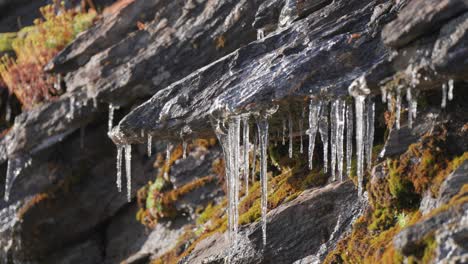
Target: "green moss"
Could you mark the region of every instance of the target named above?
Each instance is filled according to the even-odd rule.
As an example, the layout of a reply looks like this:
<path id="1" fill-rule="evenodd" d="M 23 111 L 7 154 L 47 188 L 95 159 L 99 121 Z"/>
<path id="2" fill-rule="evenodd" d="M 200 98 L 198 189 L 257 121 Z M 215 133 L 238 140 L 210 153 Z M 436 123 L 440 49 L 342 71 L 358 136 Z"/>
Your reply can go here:
<path id="1" fill-rule="evenodd" d="M 0 53 L 2 52 L 6 52 L 11 51 L 13 50 L 12 45 L 13 41 L 16 39 L 17 35 L 17 33 L 0 33 Z"/>

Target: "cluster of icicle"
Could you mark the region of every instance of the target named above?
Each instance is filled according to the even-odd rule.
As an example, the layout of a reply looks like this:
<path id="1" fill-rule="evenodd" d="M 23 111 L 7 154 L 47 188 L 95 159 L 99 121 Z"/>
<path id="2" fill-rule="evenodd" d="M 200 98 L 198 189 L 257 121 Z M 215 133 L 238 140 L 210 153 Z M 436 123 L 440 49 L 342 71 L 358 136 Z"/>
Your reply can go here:
<path id="1" fill-rule="evenodd" d="M 238 218 L 239 194 L 241 186 L 240 181 L 243 179 L 246 194 L 249 188 L 249 179 L 251 174 L 252 182 L 254 180 L 256 165 L 256 157 L 258 153 L 259 155 L 261 190 L 262 232 L 263 245 L 266 245 L 266 224 L 267 202 L 267 161 L 268 133 L 269 125 L 267 119 L 267 114 L 257 119 L 257 132 L 254 137 L 254 142 L 253 147 L 250 141 L 249 115 L 233 116 L 223 121 L 217 121 L 213 124 L 215 132 L 222 147 L 225 159 L 228 205 L 228 237 L 230 245 L 235 248 L 238 242 Z M 249 164 L 250 152 L 253 156 L 253 163 Z"/>

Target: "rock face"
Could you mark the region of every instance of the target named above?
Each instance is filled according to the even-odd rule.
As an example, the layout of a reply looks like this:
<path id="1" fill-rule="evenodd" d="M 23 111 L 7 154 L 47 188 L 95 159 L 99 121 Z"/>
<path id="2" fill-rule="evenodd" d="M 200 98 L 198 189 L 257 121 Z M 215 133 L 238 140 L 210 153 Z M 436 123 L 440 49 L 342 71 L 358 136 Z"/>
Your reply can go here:
<path id="1" fill-rule="evenodd" d="M 267 230 L 268 245 L 263 249 L 261 237 L 261 226 L 259 222 L 247 226 L 241 230 L 239 238 L 239 247 L 233 250 L 231 263 L 291 263 L 302 260 L 306 263 L 319 262 L 323 259 L 327 252 L 349 228 L 354 219 L 368 206 L 366 200 L 359 198 L 351 181 L 337 184 L 332 184 L 326 187 L 304 192 L 292 202 L 286 203 L 268 213 Z M 184 259 L 182 263 L 220 263 L 227 257 L 229 246 L 224 235 L 218 234 L 203 241 L 196 247 L 188 258 Z"/>
<path id="2" fill-rule="evenodd" d="M 329 0 L 238 0 L 131 0 L 122 2 L 114 13 L 105 14 L 95 26 L 82 34 L 47 65 L 46 71 L 63 76 L 67 92 L 57 99 L 17 116 L 11 130 L 0 139 L 0 187 L 6 185 L 6 160 L 31 157 L 33 163 L 15 179 L 9 202 L 0 201 L 0 263 L 147 263 L 172 249 L 187 228 L 192 228 L 198 209 L 223 195 L 221 185 L 213 183 L 191 193 L 176 203 L 176 207 L 186 215 L 160 221 L 149 231 L 134 219 L 138 209 L 135 199 L 137 189 L 154 180 L 159 171 L 153 167 L 157 156 L 146 157 L 146 146 L 133 147 L 131 204 L 115 187 L 115 144 L 145 144 L 149 134 L 156 140 L 154 148 L 159 155 L 165 152 L 165 140 L 176 141 L 214 137 L 212 123 L 225 121 L 229 116 L 250 113 L 253 120 L 273 108 L 279 107 L 278 113 L 270 119 L 271 131 L 281 131 L 280 119 L 289 113 L 299 116 L 310 97 L 326 102 L 338 98 L 348 99 L 349 88 L 356 88 L 370 97 L 380 94 L 382 86 L 392 93 L 397 89 L 410 88 L 414 98 L 422 97 L 418 104 L 419 116 L 411 130 L 403 116 L 401 130 L 391 129 L 385 143 L 383 158 L 397 157 L 438 124 L 447 124 L 449 150 L 458 155 L 467 151 L 465 104 L 463 98 L 468 90 L 468 5 L 466 0 Z M 230 248 L 224 234 L 217 234 L 200 241 L 182 263 L 222 263 L 231 249 L 234 263 L 319 263 L 352 228 L 352 223 L 369 205 L 365 195 L 359 199 L 352 181 L 345 181 L 307 190 L 294 199 L 268 212 L 267 229 L 268 245 L 263 249 L 260 223 L 241 226 L 239 248 Z M 411 255 L 429 234 L 437 241 L 435 262 L 444 260 L 466 262 L 467 248 L 467 207 L 465 202 L 431 215 L 398 234 L 393 245 L 406 256 Z M 222 157 L 218 146 L 203 150 L 194 148 L 188 158 L 175 162 L 171 168 L 172 184 L 177 188 L 195 179 L 214 174 L 212 162 Z M 444 181 L 430 208 L 443 207 L 466 186 L 466 161 Z M 13 16 L 35 9 L 45 1 L 18 1 L 0 0 L 0 32 L 14 30 Z M 443 111 L 439 107 L 442 95 L 438 88 L 453 79 L 456 98 Z M 376 105 L 376 142 L 382 142 L 384 131 L 382 107 Z M 116 126 L 107 134 L 108 105 L 118 108 L 115 112 Z M 381 164 L 373 170 L 381 174 L 372 181 L 383 180 Z M 4 17 L 5 9 L 14 13 Z"/>

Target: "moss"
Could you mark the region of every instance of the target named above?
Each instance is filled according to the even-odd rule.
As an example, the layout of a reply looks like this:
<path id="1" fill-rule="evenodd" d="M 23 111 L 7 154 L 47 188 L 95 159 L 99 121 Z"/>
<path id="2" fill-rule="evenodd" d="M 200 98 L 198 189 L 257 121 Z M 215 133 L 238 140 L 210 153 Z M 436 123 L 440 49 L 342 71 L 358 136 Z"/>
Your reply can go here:
<path id="1" fill-rule="evenodd" d="M 13 49 L 12 44 L 16 37 L 17 37 L 17 33 L 0 33 L 0 53 L 4 52 L 13 51 Z"/>

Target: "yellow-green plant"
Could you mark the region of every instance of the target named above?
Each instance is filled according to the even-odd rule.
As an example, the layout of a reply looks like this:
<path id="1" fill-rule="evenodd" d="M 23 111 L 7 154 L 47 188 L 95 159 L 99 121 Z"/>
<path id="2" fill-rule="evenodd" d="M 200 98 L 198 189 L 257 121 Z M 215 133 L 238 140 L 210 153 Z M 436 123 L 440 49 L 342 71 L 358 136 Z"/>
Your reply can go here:
<path id="1" fill-rule="evenodd" d="M 95 11 L 90 11 L 85 13 L 77 12 L 73 10 L 66 10 L 62 3 L 57 13 L 53 5 L 47 5 L 39 9 L 43 17 L 35 20 L 33 26 L 25 27 L 18 32 L 16 38 L 10 43 L 11 47 L 15 54 L 16 58 L 5 56 L 0 59 L 0 77 L 6 85 L 10 93 L 14 94 L 22 105 L 23 109 L 27 110 L 32 108 L 40 102 L 50 100 L 59 94 L 60 90 L 54 85 L 57 81 L 56 77 L 45 73 L 43 68 L 54 56 L 74 39 L 78 33 L 90 27 L 96 17 Z"/>

